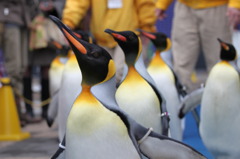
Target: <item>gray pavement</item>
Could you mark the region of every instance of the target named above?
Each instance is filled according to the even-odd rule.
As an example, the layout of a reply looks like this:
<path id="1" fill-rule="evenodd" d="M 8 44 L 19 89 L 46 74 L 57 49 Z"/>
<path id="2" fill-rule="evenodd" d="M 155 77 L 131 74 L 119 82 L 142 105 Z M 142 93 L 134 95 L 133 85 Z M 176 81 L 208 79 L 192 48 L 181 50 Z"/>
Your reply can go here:
<path id="1" fill-rule="evenodd" d="M 48 127 L 45 121 L 41 121 L 43 122 L 33 124 L 29 124 L 25 126 L 22 130 L 24 132 L 28 132 L 31 134 L 30 138 L 20 141 L 5 141 L 7 142 L 0 141 L 0 159 L 49 159 L 56 151 L 58 147 L 58 145 L 57 126 L 55 125 L 51 128 Z"/>

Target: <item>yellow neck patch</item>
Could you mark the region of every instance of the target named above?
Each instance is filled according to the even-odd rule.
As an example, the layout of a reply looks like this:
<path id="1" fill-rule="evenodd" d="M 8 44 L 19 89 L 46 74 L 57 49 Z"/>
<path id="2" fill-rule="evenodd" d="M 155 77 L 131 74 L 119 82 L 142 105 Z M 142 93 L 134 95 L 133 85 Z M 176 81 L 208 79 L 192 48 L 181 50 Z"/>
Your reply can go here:
<path id="1" fill-rule="evenodd" d="M 149 65 L 150 66 L 166 66 L 167 67 L 166 63 L 165 62 L 160 55 L 160 52 L 158 51 L 156 51 L 155 55 Z"/>
<path id="2" fill-rule="evenodd" d="M 133 84 L 137 82 L 138 80 L 138 82 L 141 81 L 145 81 L 142 77 L 136 70 L 133 66 L 129 67 L 128 74 L 126 77 L 127 78 L 123 81 L 129 83 L 133 83 Z"/>
<path id="3" fill-rule="evenodd" d="M 75 103 L 78 103 L 73 105 L 76 106 L 85 106 L 86 104 L 88 105 L 97 106 L 99 105 L 99 101 L 94 97 L 90 91 L 90 89 L 91 87 L 87 85 L 83 85 L 82 87 L 82 91 L 76 100 Z"/>
<path id="4" fill-rule="evenodd" d="M 102 83 L 108 80 L 113 77 L 116 72 L 116 68 L 115 67 L 114 61 L 112 59 L 109 61 L 108 68 L 108 73 L 104 81 L 100 82 Z"/>

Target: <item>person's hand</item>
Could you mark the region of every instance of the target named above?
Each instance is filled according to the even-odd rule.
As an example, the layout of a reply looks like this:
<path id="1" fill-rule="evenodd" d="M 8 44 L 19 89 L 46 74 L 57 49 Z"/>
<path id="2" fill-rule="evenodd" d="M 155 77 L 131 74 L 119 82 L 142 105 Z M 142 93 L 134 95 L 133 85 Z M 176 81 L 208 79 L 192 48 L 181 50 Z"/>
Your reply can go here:
<path id="1" fill-rule="evenodd" d="M 239 23 L 240 25 L 240 9 L 235 8 L 231 7 L 228 7 L 227 12 L 227 16 L 229 17 L 229 21 L 230 25 L 233 25 L 231 26 L 236 27 Z"/>
<path id="2" fill-rule="evenodd" d="M 161 20 L 165 19 L 167 15 L 166 16 L 165 10 L 160 9 L 156 9 L 155 12 L 156 15 L 159 20 Z"/>

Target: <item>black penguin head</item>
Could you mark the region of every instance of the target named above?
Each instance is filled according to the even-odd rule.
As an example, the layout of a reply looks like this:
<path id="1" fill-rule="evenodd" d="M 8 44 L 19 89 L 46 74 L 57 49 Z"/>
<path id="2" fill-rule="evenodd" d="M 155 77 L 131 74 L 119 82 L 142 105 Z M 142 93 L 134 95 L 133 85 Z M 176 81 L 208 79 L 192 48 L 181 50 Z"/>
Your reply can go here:
<path id="1" fill-rule="evenodd" d="M 114 39 L 119 45 L 122 49 L 125 55 L 126 63 L 129 65 L 134 64 L 136 60 L 140 54 L 140 53 L 142 49 L 141 41 L 137 35 L 132 31 L 119 31 L 119 32 L 111 30 L 112 29 L 106 29 L 105 32 L 111 35 Z"/>
<path id="2" fill-rule="evenodd" d="M 75 54 L 82 73 L 83 78 L 83 82 L 89 85 L 94 85 L 100 83 L 109 79 L 115 74 L 115 69 L 113 61 L 111 57 L 107 51 L 100 47 L 94 44 L 91 44 L 85 41 L 80 39 L 68 28 L 57 18 L 53 16 L 49 17 L 54 21 L 63 33 L 66 38 L 68 41 L 72 49 Z"/>
<path id="3" fill-rule="evenodd" d="M 74 33 L 78 38 L 88 42 L 91 43 L 90 41 L 90 37 L 88 33 L 89 32 L 87 32 L 80 30 L 74 30 Z"/>
<path id="4" fill-rule="evenodd" d="M 220 42 L 221 49 L 220 54 L 220 58 L 221 60 L 232 61 L 236 59 L 237 55 L 236 51 L 233 45 L 222 41 L 222 40 L 218 38 L 219 44 Z"/>
<path id="5" fill-rule="evenodd" d="M 161 51 L 168 50 L 171 46 L 171 42 L 169 38 L 163 33 L 159 32 L 147 32 L 143 30 L 139 29 L 138 30 L 139 32 L 146 37 L 149 38 L 157 49 L 157 50 Z"/>

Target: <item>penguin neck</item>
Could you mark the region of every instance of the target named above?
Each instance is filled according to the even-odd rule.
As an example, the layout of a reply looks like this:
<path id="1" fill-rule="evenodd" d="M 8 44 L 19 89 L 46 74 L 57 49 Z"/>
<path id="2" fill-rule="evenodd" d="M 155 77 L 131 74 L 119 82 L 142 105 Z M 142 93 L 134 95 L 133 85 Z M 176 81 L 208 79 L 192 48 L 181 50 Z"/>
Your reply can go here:
<path id="1" fill-rule="evenodd" d="M 230 65 L 229 61 L 225 60 L 220 61 L 222 62 L 218 62 L 221 64 Z"/>
<path id="2" fill-rule="evenodd" d="M 78 100 L 87 100 L 91 99 L 90 101 L 93 99 L 91 98 L 95 98 L 94 97 L 91 92 L 91 86 L 87 85 L 83 84 L 85 85 L 82 85 L 82 90 L 78 98 Z"/>
<path id="3" fill-rule="evenodd" d="M 71 53 L 69 56 L 69 60 L 76 60 L 76 58 L 75 54 Z"/>
<path id="4" fill-rule="evenodd" d="M 125 54 L 126 60 L 126 62 L 128 66 L 129 67 L 133 66 L 138 58 L 138 55 L 135 53 L 127 53 L 129 54 Z"/>
<path id="5" fill-rule="evenodd" d="M 157 50 L 155 53 L 155 55 L 152 60 L 150 64 L 151 65 L 166 65 L 165 61 L 163 60 L 160 54 L 161 52 Z"/>
<path id="6" fill-rule="evenodd" d="M 61 56 L 58 58 L 58 62 L 62 65 L 66 64 L 69 58 L 65 56 Z"/>
<path id="7" fill-rule="evenodd" d="M 51 65 L 60 66 L 65 64 L 61 61 L 61 56 L 60 58 L 59 56 L 55 58 L 51 64 Z"/>
<path id="8" fill-rule="evenodd" d="M 91 92 L 91 86 L 87 85 L 82 85 L 82 90 L 80 94 L 76 100 L 77 103 L 82 103 L 75 106 L 79 106 L 77 107 L 81 106 L 87 106 L 85 105 L 94 106 L 98 106 L 100 105 L 98 101 L 95 97 Z M 86 104 L 87 103 L 89 104 Z"/>
<path id="9" fill-rule="evenodd" d="M 83 84 L 82 87 L 82 92 L 90 92 L 91 86 L 86 84 Z"/>
<path id="10" fill-rule="evenodd" d="M 139 74 L 134 66 L 130 66 L 128 70 L 128 73 L 125 80 L 127 81 L 130 80 L 135 81 L 140 79 L 138 78 L 142 78 L 140 74 Z"/>

